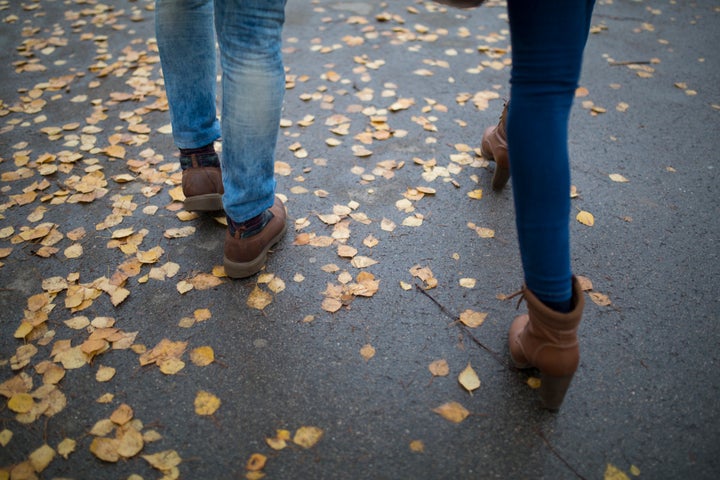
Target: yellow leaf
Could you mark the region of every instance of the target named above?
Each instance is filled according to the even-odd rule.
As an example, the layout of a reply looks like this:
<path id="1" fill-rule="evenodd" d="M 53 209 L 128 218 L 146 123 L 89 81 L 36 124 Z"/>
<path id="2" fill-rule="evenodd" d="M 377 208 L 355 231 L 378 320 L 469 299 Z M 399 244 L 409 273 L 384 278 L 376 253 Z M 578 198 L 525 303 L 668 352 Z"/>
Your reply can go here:
<path id="1" fill-rule="evenodd" d="M 627 178 L 620 174 L 619 174 L 614 173 L 609 175 L 609 177 L 612 181 L 622 183 L 626 183 L 630 181 Z"/>
<path id="2" fill-rule="evenodd" d="M 184 280 L 181 280 L 181 281 L 177 283 L 176 288 L 180 294 L 184 294 L 190 291 L 191 290 L 193 290 L 194 286 L 190 283 Z"/>
<path id="3" fill-rule="evenodd" d="M 168 359 L 159 360 L 157 363 L 161 372 L 167 375 L 173 375 L 177 373 L 182 370 L 185 366 L 184 362 L 178 358 L 166 358 Z"/>
<path id="4" fill-rule="evenodd" d="M 375 348 L 370 345 L 371 344 L 366 344 L 361 348 L 360 353 L 363 358 L 367 361 L 372 358 L 375 354 L 376 352 Z"/>
<path id="5" fill-rule="evenodd" d="M 250 294 L 246 302 L 249 307 L 257 309 L 262 310 L 266 307 L 271 303 L 272 303 L 273 299 L 271 294 L 261 289 L 256 285 L 253 290 Z"/>
<path id="6" fill-rule="evenodd" d="M 9 443 L 12 438 L 13 434 L 12 431 L 8 430 L 9 429 L 5 429 L 1 431 L 0 432 L 0 446 L 5 447 Z"/>
<path id="7" fill-rule="evenodd" d="M 460 423 L 471 413 L 466 409 L 459 403 L 454 401 L 452 402 L 448 402 L 432 410 L 437 413 L 445 419 L 454 423 Z"/>
<path id="8" fill-rule="evenodd" d="M 57 449 L 57 453 L 61 456 L 66 459 L 68 458 L 69 454 L 74 452 L 76 447 L 76 441 L 69 438 L 65 438 L 58 444 Z"/>
<path id="9" fill-rule="evenodd" d="M 34 327 L 30 322 L 22 321 L 20 325 L 16 330 L 14 334 L 14 338 L 24 338 L 31 333 Z"/>
<path id="10" fill-rule="evenodd" d="M 210 364 L 214 361 L 214 352 L 211 346 L 202 346 L 197 348 L 196 348 L 190 352 L 190 358 L 193 363 L 197 366 L 206 366 Z"/>
<path id="11" fill-rule="evenodd" d="M 94 436 L 106 436 L 115 429 L 116 425 L 109 419 L 103 419 L 96 422 L 91 429 L 89 433 Z"/>
<path id="12" fill-rule="evenodd" d="M 194 403 L 195 412 L 199 415 L 207 416 L 215 413 L 220 406 L 221 402 L 219 398 L 209 392 L 200 390 L 197 394 Z"/>
<path id="13" fill-rule="evenodd" d="M 467 193 L 468 197 L 475 199 L 481 199 L 482 197 L 483 192 L 482 189 L 477 189 Z"/>
<path id="14" fill-rule="evenodd" d="M 193 312 L 193 316 L 195 320 L 195 321 L 199 322 L 209 320 L 212 316 L 212 315 L 209 309 L 205 308 L 203 309 L 197 309 Z"/>
<path id="15" fill-rule="evenodd" d="M 134 414 L 133 410 L 128 404 L 122 403 L 124 404 L 119 405 L 117 409 L 111 414 L 110 419 L 113 423 L 121 426 L 126 424 L 133 418 Z"/>
<path id="16" fill-rule="evenodd" d="M 150 455 L 143 455 L 142 457 L 153 467 L 164 472 L 172 469 L 181 463 L 181 457 L 173 450 L 166 450 Z"/>
<path id="17" fill-rule="evenodd" d="M 593 226 L 594 224 L 594 217 L 590 212 L 584 211 L 580 211 L 577 215 L 576 217 L 577 221 L 585 225 L 589 226 Z"/>
<path id="18" fill-rule="evenodd" d="M 81 256 L 83 252 L 83 250 L 82 246 L 78 243 L 74 243 L 64 250 L 66 251 L 62 252 L 65 254 L 65 258 L 77 258 Z"/>
<path id="19" fill-rule="evenodd" d="M 461 278 L 459 281 L 459 285 L 465 288 L 474 288 L 476 284 L 476 279 L 472 278 Z"/>
<path id="20" fill-rule="evenodd" d="M 99 382 L 106 382 L 112 379 L 116 372 L 115 368 L 111 367 L 104 366 L 100 366 L 97 371 L 95 379 Z"/>
<path id="21" fill-rule="evenodd" d="M 433 376 L 447 376 L 449 373 L 449 365 L 445 359 L 439 359 L 430 363 L 429 367 L 428 367 Z"/>
<path id="22" fill-rule="evenodd" d="M 293 438 L 294 443 L 307 449 L 312 447 L 322 438 L 323 434 L 323 430 L 317 427 L 311 426 L 303 426 L 298 429 L 295 434 Z"/>
<path id="23" fill-rule="evenodd" d="M 104 461 L 114 463 L 121 459 L 117 451 L 119 442 L 117 439 L 101 437 L 95 437 L 90 446 L 90 452 L 94 454 L 98 458 Z"/>
<path id="24" fill-rule="evenodd" d="M 470 393 L 480 387 L 481 382 L 476 372 L 471 367 L 470 362 L 466 367 L 460 374 L 458 378 L 459 383 Z"/>
<path id="25" fill-rule="evenodd" d="M 424 443 L 420 440 L 414 440 L 410 442 L 409 446 L 411 451 L 417 453 L 423 453 L 424 451 Z"/>
<path id="26" fill-rule="evenodd" d="M 156 263 L 163 254 L 164 250 L 161 246 L 156 246 L 147 251 L 139 251 L 137 254 L 137 258 L 139 262 L 145 264 L 149 264 Z"/>
<path id="27" fill-rule="evenodd" d="M 249 471 L 258 471 L 263 469 L 266 463 L 267 459 L 265 455 L 258 453 L 253 453 L 248 460 L 246 464 L 246 469 Z"/>
<path id="28" fill-rule="evenodd" d="M 529 377 L 526 382 L 528 386 L 532 389 L 537 389 L 540 387 L 541 383 L 541 379 L 536 377 Z"/>
<path id="29" fill-rule="evenodd" d="M 30 411 L 34 407 L 35 403 L 31 395 L 27 393 L 16 393 L 10 397 L 7 405 L 10 410 L 16 413 L 26 413 Z"/>
<path id="30" fill-rule="evenodd" d="M 622 471 L 613 465 L 608 463 L 605 470 L 604 475 L 604 480 L 629 480 L 629 477 Z"/>
<path id="31" fill-rule="evenodd" d="M 119 145 L 111 145 L 107 147 L 106 146 L 105 153 L 110 157 L 119 158 L 121 159 L 125 157 L 125 152 L 126 154 L 125 148 Z"/>
<path id="32" fill-rule="evenodd" d="M 128 428 L 120 439 L 117 450 L 119 455 L 125 458 L 131 458 L 138 454 L 144 448 L 144 442 L 142 434 L 134 428 Z"/>
<path id="33" fill-rule="evenodd" d="M 485 320 L 487 316 L 487 313 L 478 312 L 468 309 L 460 314 L 460 321 L 465 325 L 471 328 L 475 328 L 481 325 Z"/>

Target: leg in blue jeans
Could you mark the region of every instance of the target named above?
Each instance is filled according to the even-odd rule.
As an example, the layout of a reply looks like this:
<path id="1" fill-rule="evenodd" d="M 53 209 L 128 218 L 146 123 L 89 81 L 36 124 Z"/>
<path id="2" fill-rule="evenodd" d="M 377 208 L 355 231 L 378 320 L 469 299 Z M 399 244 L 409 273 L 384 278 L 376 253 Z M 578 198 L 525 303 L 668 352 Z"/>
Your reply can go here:
<path id="1" fill-rule="evenodd" d="M 273 205 L 275 192 L 274 159 L 284 92 L 284 70 L 281 54 L 281 37 L 284 20 L 284 0 L 157 0 L 156 17 L 157 35 L 176 144 L 183 149 L 199 148 L 212 142 L 222 134 L 223 144 L 222 165 L 223 205 L 228 216 L 236 222 L 244 222 L 259 215 Z M 216 111 L 216 62 L 215 37 L 219 43 L 222 75 L 222 122 L 218 122 Z"/>
<path id="2" fill-rule="evenodd" d="M 174 141 L 179 148 L 184 149 L 198 148 L 211 143 L 220 137 L 220 127 L 216 112 L 216 55 L 212 0 L 156 0 L 156 34 L 170 110 Z"/>
<path id="3" fill-rule="evenodd" d="M 507 131 L 519 243 L 526 285 L 543 303 L 561 310 L 569 309 L 572 292 L 569 233 L 570 197 L 570 175 L 567 137 L 569 116 L 580 75 L 585 44 L 587 39 L 594 0 L 508 0 L 512 48 L 511 99 L 508 112 Z"/>

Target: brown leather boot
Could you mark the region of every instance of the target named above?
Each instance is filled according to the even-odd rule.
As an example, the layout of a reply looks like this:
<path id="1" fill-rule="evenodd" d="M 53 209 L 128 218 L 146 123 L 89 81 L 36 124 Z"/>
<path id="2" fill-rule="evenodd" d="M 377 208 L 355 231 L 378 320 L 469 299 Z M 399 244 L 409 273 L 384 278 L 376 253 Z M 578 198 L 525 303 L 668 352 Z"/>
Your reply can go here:
<path id="1" fill-rule="evenodd" d="M 182 189 L 185 196 L 184 205 L 185 209 L 189 211 L 223 211 L 222 196 L 224 192 L 220 167 L 214 166 L 205 166 L 202 158 L 198 154 L 193 154 L 188 156 L 192 165 L 182 171 Z M 213 154 L 214 158 L 217 163 L 217 155 Z"/>
<path id="2" fill-rule="evenodd" d="M 495 161 L 496 165 L 492 181 L 492 188 L 497 191 L 502 189 L 506 184 L 510 176 L 510 168 L 508 152 L 506 129 L 506 121 L 508 106 L 508 102 L 506 102 L 503 109 L 498 125 L 493 127 L 488 127 L 483 134 L 481 145 L 481 153 L 483 157 L 491 161 Z"/>
<path id="3" fill-rule="evenodd" d="M 577 332 L 584 306 L 584 295 L 577 279 L 573 276 L 572 283 L 573 292 L 572 299 L 572 310 L 568 313 L 562 313 L 552 310 L 544 304 L 529 290 L 523 285 L 522 294 L 528 305 L 528 314 L 518 316 L 513 322 L 509 331 L 509 343 L 511 359 L 517 368 L 537 368 L 541 374 L 541 385 L 539 391 L 544 407 L 556 412 L 562 403 L 566 392 L 579 363 L 579 350 L 577 338 Z"/>
<path id="4" fill-rule="evenodd" d="M 247 227 L 238 225 L 229 220 L 224 247 L 224 263 L 225 273 L 231 278 L 243 278 L 251 276 L 260 271 L 266 262 L 268 251 L 281 240 L 286 231 L 286 210 L 282 201 L 276 198 L 274 204 L 268 211 L 271 217 L 263 227 L 257 232 L 249 230 Z"/>

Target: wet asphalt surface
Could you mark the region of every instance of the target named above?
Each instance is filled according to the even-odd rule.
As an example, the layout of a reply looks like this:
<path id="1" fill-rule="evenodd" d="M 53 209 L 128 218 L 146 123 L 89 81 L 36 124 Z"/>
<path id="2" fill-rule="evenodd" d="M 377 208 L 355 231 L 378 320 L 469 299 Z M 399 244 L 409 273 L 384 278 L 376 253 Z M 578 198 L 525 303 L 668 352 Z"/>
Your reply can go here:
<path id="1" fill-rule="evenodd" d="M 212 274 L 222 262 L 223 225 L 207 214 L 186 220 L 173 196 L 179 177 L 154 40 L 152 1 L 0 2 L 3 69 L 0 81 L 0 326 L 0 478 L 19 478 L 33 457 L 38 478 L 109 479 L 141 478 L 244 479 L 251 453 L 266 455 L 265 478 L 390 479 L 421 478 L 606 478 L 616 469 L 633 479 L 715 479 L 720 469 L 719 359 L 718 158 L 720 115 L 720 2 L 606 1 L 597 4 L 570 131 L 575 210 L 593 214 L 593 227 L 571 219 L 574 271 L 593 282 L 580 332 L 581 364 L 560 413 L 543 412 L 525 374 L 507 364 L 506 333 L 517 303 L 501 299 L 519 289 L 522 279 L 514 230 L 511 187 L 495 194 L 490 187 L 493 166 L 475 154 L 483 128 L 496 122 L 508 93 L 509 41 L 504 5 L 491 3 L 472 11 L 451 11 L 422 2 L 289 1 L 284 49 L 288 81 L 278 152 L 278 193 L 287 200 L 290 228 L 260 276 L 236 282 Z M 120 332 L 137 332 L 134 349 L 106 350 L 43 390 L 43 369 L 60 341 L 82 346 L 91 331 L 64 323 L 79 316 L 113 319 Z M 146 435 L 142 451 L 115 462 L 103 462 L 92 453 L 93 427 L 123 404 L 131 406 L 136 428 Z M 114 275 L 139 254 L 117 248 L 118 229 L 142 232 L 137 251 L 163 250 L 122 283 L 129 296 L 120 301 L 90 285 Z M 167 375 L 155 364 L 140 366 L 142 346 L 150 350 L 164 339 L 187 343 L 183 369 Z M 305 426 L 324 432 L 317 445 L 274 450 L 265 439 Z M 34 420 L 17 412 L 8 383 L 19 375 L 36 405 L 49 402 Z M 59 277 L 96 295 L 74 312 L 69 287 L 47 296 L 47 279 Z M 57 451 L 65 438 L 76 441 L 75 450 L 44 465 L 32 454 L 45 444 Z M 141 457 L 173 450 L 182 463 L 163 473 Z M 198 415 L 193 404 L 199 391 L 208 391 L 222 402 L 212 415 Z M 471 414 L 458 424 L 448 421 L 432 410 L 456 401 Z M 470 363 L 482 383 L 471 395 L 458 383 L 458 375 Z M 380 284 L 365 297 L 346 292 L 368 272 Z M 211 346 L 216 360 L 208 366 L 195 365 L 189 353 L 200 346 Z M 464 328 L 456 319 L 466 310 L 488 314 L 480 327 Z M 14 338 L 23 320 L 47 312 L 26 339 Z M 27 233 L 45 222 L 62 234 L 56 242 Z M 437 286 L 429 290 L 410 270 L 417 266 L 431 270 Z M 331 314 L 326 297 L 346 286 L 339 310 Z M 445 359 L 449 375 L 432 376 L 430 363 Z M 193 234 L 168 239 L 167 230 L 194 226 Z M 260 291 L 269 303 L 261 310 L 247 305 Z M 164 277 L 151 269 L 177 264 L 177 274 Z M 38 348 L 24 365 L 20 358 L 23 344 Z M 110 381 L 97 381 L 103 366 L 116 369 Z M 341 244 L 356 248 L 354 262 L 344 254 Z M 50 304 L 37 307 L 38 293 Z"/>

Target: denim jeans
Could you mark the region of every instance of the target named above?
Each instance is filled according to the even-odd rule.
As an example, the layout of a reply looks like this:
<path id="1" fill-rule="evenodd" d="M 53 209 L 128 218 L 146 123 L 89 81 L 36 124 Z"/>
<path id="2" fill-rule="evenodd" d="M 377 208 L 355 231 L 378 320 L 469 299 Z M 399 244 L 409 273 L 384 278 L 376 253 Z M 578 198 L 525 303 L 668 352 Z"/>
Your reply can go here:
<path id="1" fill-rule="evenodd" d="M 568 147 L 568 121 L 581 71 L 584 50 L 588 35 L 594 0 L 508 0 L 512 52 L 511 89 L 507 123 L 508 146 L 519 243 L 526 285 L 541 301 L 561 304 L 570 299 L 572 294 L 569 228 L 570 202 L 570 173 Z"/>
<path id="2" fill-rule="evenodd" d="M 224 189 L 223 204 L 227 215 L 238 223 L 258 215 L 273 205 L 275 192 L 274 159 L 285 86 L 285 77 L 281 51 L 282 30 L 285 18 L 285 0 L 156 0 L 156 33 L 170 110 L 174 141 L 179 148 L 196 148 L 205 146 L 222 136 L 221 163 Z M 216 107 L 217 60 L 216 55 L 216 37 L 218 42 L 221 73 L 221 122 L 218 118 Z"/>

